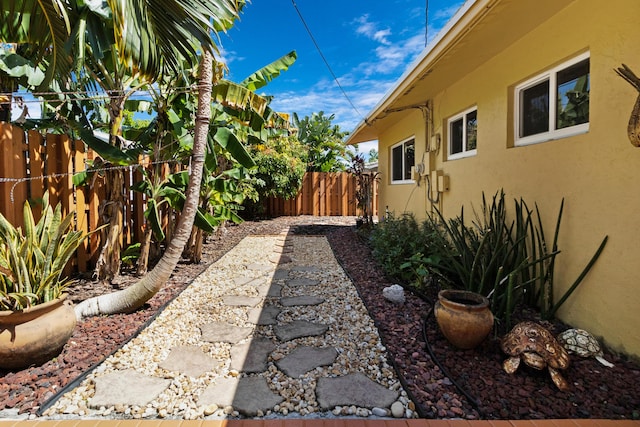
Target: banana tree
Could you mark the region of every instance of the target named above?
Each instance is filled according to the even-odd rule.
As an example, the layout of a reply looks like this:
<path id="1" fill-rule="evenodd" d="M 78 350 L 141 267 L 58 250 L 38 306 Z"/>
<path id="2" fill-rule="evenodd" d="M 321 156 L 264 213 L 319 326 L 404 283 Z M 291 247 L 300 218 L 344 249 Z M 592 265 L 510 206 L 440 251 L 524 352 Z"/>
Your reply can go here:
<path id="1" fill-rule="evenodd" d="M 297 53 L 291 52 L 252 74 L 240 84 L 222 80 L 214 88 L 215 99 L 212 105 L 213 111 L 202 183 L 200 208 L 192 234 L 184 253 L 195 263 L 201 259 L 203 233 L 209 233 L 225 221 L 239 222 L 243 221 L 237 213 L 246 197 L 258 196 L 248 182 L 252 179 L 248 170 L 255 165 L 245 146 L 253 142 L 263 140 L 268 136 L 264 126 L 270 123 L 274 126 L 285 126 L 284 120 L 274 122 L 276 116 L 268 106 L 270 99 L 258 95 L 253 91 L 264 86 L 295 62 Z M 175 140 L 188 151 L 192 142 L 191 135 L 184 127 L 189 118 L 191 98 L 181 90 L 171 90 L 171 85 L 160 85 L 152 91 L 157 116 L 142 134 L 155 141 L 151 160 L 165 159 L 162 141 L 165 137 L 170 141 L 165 145 L 175 145 Z M 147 225 L 144 239 L 141 243 L 137 269 L 137 274 L 145 274 L 152 234 L 157 241 L 164 239 L 163 222 L 160 206 L 166 205 L 177 211 L 182 209 L 188 175 L 182 171 L 169 177 L 160 177 L 147 173 L 144 181 L 134 188 L 146 194 L 148 202 L 145 214 Z M 192 86 L 188 73 L 184 73 L 177 87 Z M 175 149 L 170 153 L 175 157 Z"/>

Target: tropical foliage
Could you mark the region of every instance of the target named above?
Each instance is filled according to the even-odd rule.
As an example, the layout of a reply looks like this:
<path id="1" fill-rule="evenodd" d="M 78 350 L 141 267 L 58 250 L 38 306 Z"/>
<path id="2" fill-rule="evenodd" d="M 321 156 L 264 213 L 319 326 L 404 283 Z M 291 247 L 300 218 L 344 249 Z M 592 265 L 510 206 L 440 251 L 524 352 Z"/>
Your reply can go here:
<path id="1" fill-rule="evenodd" d="M 374 190 L 373 188 L 374 182 L 378 180 L 378 172 L 369 172 L 365 170 L 365 161 L 363 155 L 357 154 L 352 159 L 349 171 L 356 178 L 356 193 L 355 195 L 357 207 L 364 225 L 368 227 L 373 225 L 373 212 L 374 208 L 373 204 Z"/>
<path id="2" fill-rule="evenodd" d="M 558 299 L 554 281 L 556 257 L 560 252 L 558 241 L 564 202 L 560 207 L 552 240 L 547 240 L 538 206 L 532 211 L 523 199 L 514 199 L 513 210 L 508 213 L 504 192 L 500 191 L 494 195 L 490 201 L 483 197 L 481 206 L 470 221 L 462 208 L 460 215 L 447 219 L 438 211 L 419 225 L 411 215 L 404 215 L 397 219 L 391 215 L 372 231 L 371 238 L 373 253 L 388 273 L 423 290 L 424 285 L 434 283 L 428 278 L 435 277 L 439 286 L 466 290 L 485 295 L 491 302 L 491 309 L 499 324 L 509 330 L 514 311 L 519 307 L 525 306 L 534 307 L 544 319 L 552 319 L 558 310 L 579 285 L 599 257 L 607 242 L 606 236 L 593 256 L 576 279 Z"/>
<path id="3" fill-rule="evenodd" d="M 293 124 L 298 130 L 298 138 L 307 148 L 308 152 L 307 163 L 307 171 L 314 172 L 333 172 L 344 171 L 348 167 L 352 154 L 348 149 L 343 140 L 349 133 L 341 131 L 339 125 L 333 125 L 332 122 L 335 118 L 335 114 L 327 116 L 321 111 L 300 119 L 296 113 L 293 114 Z"/>
<path id="4" fill-rule="evenodd" d="M 0 213 L 0 310 L 19 310 L 59 298 L 65 289 L 72 281 L 64 276 L 64 270 L 75 251 L 87 235 L 74 229 L 74 213 L 69 213 L 63 217 L 59 203 L 54 210 L 49 204 L 46 194 L 43 200 L 42 215 L 36 224 L 31 207 L 27 201 L 23 207 L 24 223 L 24 230 L 9 223 L 4 216 Z"/>

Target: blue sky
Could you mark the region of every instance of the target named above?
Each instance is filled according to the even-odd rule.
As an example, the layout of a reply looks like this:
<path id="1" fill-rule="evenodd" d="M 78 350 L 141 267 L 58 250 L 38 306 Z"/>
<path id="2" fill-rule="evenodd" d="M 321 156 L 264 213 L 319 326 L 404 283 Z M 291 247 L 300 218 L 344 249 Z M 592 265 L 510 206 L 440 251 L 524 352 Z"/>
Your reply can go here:
<path id="1" fill-rule="evenodd" d="M 322 52 L 342 87 L 355 107 L 345 98 L 308 34 L 291 0 L 254 0 L 245 7 L 238 23 L 226 34 L 221 36 L 221 59 L 227 63 L 230 80 L 239 82 L 255 71 L 293 50 L 297 52 L 298 58 L 291 68 L 258 92 L 275 97 L 271 105 L 276 111 L 291 113 L 296 112 L 301 118 L 314 112 L 324 111 L 326 115 L 335 114 L 334 124 L 338 124 L 345 131 L 351 131 L 380 100 L 425 47 L 425 33 L 430 42 L 464 2 L 461 0 L 430 0 L 428 4 L 428 28 L 425 32 L 425 10 L 427 2 L 420 0 L 295 0 L 295 4 L 305 20 Z M 360 144 L 360 152 L 366 152 L 377 144 Z"/>

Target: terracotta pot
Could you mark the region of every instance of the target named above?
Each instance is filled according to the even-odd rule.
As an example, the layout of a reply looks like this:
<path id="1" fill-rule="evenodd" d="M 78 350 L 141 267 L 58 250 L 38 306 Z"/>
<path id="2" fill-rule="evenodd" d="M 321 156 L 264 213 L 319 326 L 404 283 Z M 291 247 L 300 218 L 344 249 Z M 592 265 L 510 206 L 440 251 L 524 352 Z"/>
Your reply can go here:
<path id="1" fill-rule="evenodd" d="M 76 324 L 76 318 L 72 302 L 67 300 L 64 294 L 61 298 L 18 311 L 0 311 L 0 368 L 16 370 L 30 366 L 42 364 L 60 353 L 65 344 L 71 336 Z"/>
<path id="2" fill-rule="evenodd" d="M 467 291 L 457 290 L 441 290 L 438 295 L 438 300 L 435 305 L 434 312 L 439 327 L 443 334 L 451 344 L 460 349 L 472 349 L 481 343 L 492 330 L 494 318 L 489 308 L 489 299 L 479 294 Z"/>

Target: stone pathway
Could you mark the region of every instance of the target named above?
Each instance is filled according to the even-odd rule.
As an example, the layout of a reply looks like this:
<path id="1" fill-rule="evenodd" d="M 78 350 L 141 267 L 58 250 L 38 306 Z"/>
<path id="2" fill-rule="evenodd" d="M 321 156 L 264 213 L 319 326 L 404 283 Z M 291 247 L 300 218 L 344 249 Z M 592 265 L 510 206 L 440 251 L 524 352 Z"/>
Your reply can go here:
<path id="1" fill-rule="evenodd" d="M 412 406 L 385 358 L 385 352 L 375 328 L 353 286 L 335 260 L 325 238 L 304 236 L 286 237 L 286 231 L 279 236 L 248 237 L 215 264 L 177 298 L 143 333 L 97 368 L 83 384 L 60 399 L 45 415 L 131 416 L 135 418 L 178 417 L 189 419 L 232 416 L 286 416 L 293 413 L 303 416 L 333 416 L 340 415 L 413 417 Z"/>

